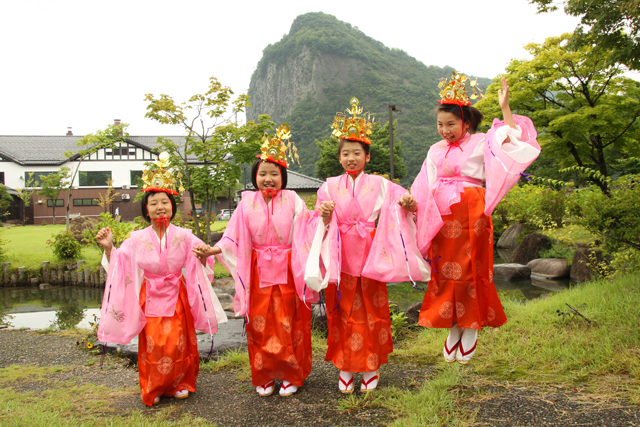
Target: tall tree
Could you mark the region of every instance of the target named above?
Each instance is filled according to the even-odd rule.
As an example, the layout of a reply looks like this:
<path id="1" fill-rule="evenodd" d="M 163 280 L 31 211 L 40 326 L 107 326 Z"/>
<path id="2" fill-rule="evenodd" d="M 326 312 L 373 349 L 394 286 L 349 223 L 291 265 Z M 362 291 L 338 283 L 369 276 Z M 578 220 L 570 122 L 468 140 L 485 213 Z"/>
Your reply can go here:
<path id="1" fill-rule="evenodd" d="M 609 64 L 606 59 L 594 53 L 594 46 L 575 47 L 569 43 L 572 34 L 565 34 L 559 37 L 548 38 L 543 44 L 529 44 L 524 48 L 534 57 L 530 60 L 514 60 L 508 65 L 505 77 L 509 80 L 511 106 L 515 113 L 531 117 L 540 133 L 538 139 L 542 146 L 542 159 L 564 168 L 574 167 L 586 173 L 588 180 L 599 186 L 602 191 L 608 193 L 608 184 L 606 179 L 617 171 L 613 159 L 623 159 L 639 154 L 638 141 L 640 137 L 640 83 L 622 76 L 624 69 L 620 64 Z M 497 95 L 500 75 L 487 90 L 487 98 L 475 104 L 488 119 L 501 116 Z"/>
<path id="2" fill-rule="evenodd" d="M 572 42 L 579 46 L 588 45 L 595 47 L 598 54 L 608 58 L 609 63 L 621 63 L 632 69 L 640 70 L 640 0 L 563 0 L 564 12 L 569 15 L 581 18 L 581 22 L 573 34 Z M 558 10 L 557 0 L 530 0 L 530 4 L 537 4 L 539 12 L 548 12 Z"/>
<path id="3" fill-rule="evenodd" d="M 0 219 L 4 219 L 9 213 L 8 210 L 11 205 L 13 201 L 12 196 L 8 194 L 7 187 L 0 183 Z"/>
<path id="4" fill-rule="evenodd" d="M 56 205 L 59 194 L 62 190 L 68 188 L 69 184 L 68 181 L 70 176 L 71 170 L 69 167 L 62 167 L 55 173 L 51 173 L 45 176 L 40 175 L 41 190 L 37 193 L 44 196 L 49 200 L 52 200 L 52 204 L 53 224 L 55 224 L 56 217 L 55 212 Z"/>
<path id="5" fill-rule="evenodd" d="M 234 179 L 238 179 L 240 172 L 238 164 L 251 162 L 250 153 L 255 154 L 259 151 L 260 138 L 265 130 L 274 126 L 267 116 L 260 116 L 258 123 L 250 122 L 242 126 L 231 122 L 231 118 L 248 106 L 248 95 L 242 94 L 232 101 L 233 91 L 227 86 L 223 86 L 215 77 L 211 77 L 208 91 L 203 94 L 197 94 L 180 104 L 176 103 L 171 96 L 163 94 L 157 99 L 151 94 L 145 95 L 145 100 L 149 102 L 145 116 L 160 123 L 182 126 L 186 134 L 182 144 L 160 136 L 158 142 L 161 148 L 169 153 L 172 166 L 183 174 L 183 185 L 190 195 L 192 212 L 198 199 L 202 202 L 207 228 L 205 233 L 200 230 L 199 223 L 194 217 L 195 233 L 202 239 L 204 233 L 208 240 L 210 233 L 209 227 L 213 203 L 216 199 L 216 193 Z M 235 158 L 235 164 L 230 161 Z"/>
<path id="6" fill-rule="evenodd" d="M 371 157 L 369 162 L 365 168 L 365 172 L 370 173 L 375 173 L 389 176 L 390 170 L 389 127 L 388 122 L 382 127 L 379 122 L 375 122 L 372 129 L 370 152 Z M 345 171 L 339 162 L 338 147 L 340 142 L 332 138 L 327 138 L 318 142 L 320 149 L 319 159 L 316 163 L 316 176 L 321 179 L 342 174 Z M 401 180 L 406 174 L 406 166 L 402 157 L 402 142 L 396 139 L 397 121 L 394 121 L 394 177 Z"/>
<path id="7" fill-rule="evenodd" d="M 73 183 L 78 175 L 82 161 L 89 157 L 92 154 L 104 148 L 115 148 L 117 143 L 124 142 L 128 136 L 126 129 L 129 125 L 125 123 L 108 125 L 106 129 L 97 131 L 95 134 L 87 134 L 77 141 L 77 146 L 81 148 L 75 153 L 71 151 L 64 153 L 70 160 L 76 162 L 76 166 L 68 185 L 69 190 L 66 208 L 66 229 L 69 230 L 69 214 Z"/>
<path id="8" fill-rule="evenodd" d="M 27 218 L 26 215 L 26 209 L 31 203 L 31 196 L 35 191 L 34 187 L 35 183 L 34 172 L 29 172 L 27 174 L 23 188 L 17 188 L 18 197 L 22 200 L 22 225 L 25 226 Z"/>

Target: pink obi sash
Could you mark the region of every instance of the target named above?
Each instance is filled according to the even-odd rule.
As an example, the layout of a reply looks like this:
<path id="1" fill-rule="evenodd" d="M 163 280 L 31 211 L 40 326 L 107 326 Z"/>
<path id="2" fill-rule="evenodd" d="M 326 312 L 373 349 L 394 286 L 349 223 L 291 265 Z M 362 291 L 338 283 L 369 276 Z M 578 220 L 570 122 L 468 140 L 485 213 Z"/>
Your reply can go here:
<path id="1" fill-rule="evenodd" d="M 281 284 L 287 283 L 288 261 L 288 254 L 291 250 L 291 245 L 254 245 L 254 248 L 257 253 L 257 264 L 261 288 Z"/>
<path id="2" fill-rule="evenodd" d="M 340 230 L 340 235 L 342 251 L 341 266 L 341 271 L 353 276 L 360 276 L 372 243 L 371 231 L 375 229 L 375 223 L 368 221 L 359 221 L 351 218 L 347 218 L 338 222 L 338 226 Z"/>
<path id="3" fill-rule="evenodd" d="M 145 315 L 149 317 L 172 317 L 175 313 L 175 307 L 177 302 L 179 291 L 179 285 L 181 274 L 156 275 L 148 272 L 144 272 L 144 276 L 147 284 L 146 294 Z"/>
<path id="4" fill-rule="evenodd" d="M 465 176 L 457 176 L 439 176 L 437 182 L 430 187 L 434 191 L 433 195 L 436 203 L 441 215 L 446 215 L 451 214 L 450 206 L 459 202 L 461 199 L 460 193 L 464 192 L 464 182 L 470 183 L 481 188 L 482 182 L 481 180 Z"/>

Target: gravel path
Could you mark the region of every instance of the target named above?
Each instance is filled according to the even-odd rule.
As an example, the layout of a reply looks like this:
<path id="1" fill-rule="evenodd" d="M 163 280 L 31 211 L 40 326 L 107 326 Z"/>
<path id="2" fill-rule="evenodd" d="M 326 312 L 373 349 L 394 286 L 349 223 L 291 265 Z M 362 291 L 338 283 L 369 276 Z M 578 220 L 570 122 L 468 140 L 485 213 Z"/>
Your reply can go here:
<path id="1" fill-rule="evenodd" d="M 197 385 L 199 391 L 186 400 L 180 401 L 164 397 L 160 404 L 150 409 L 141 404 L 138 392 L 138 377 L 136 369 L 128 366 L 128 360 L 106 357 L 103 370 L 100 366 L 100 357 L 76 348 L 77 337 L 56 334 L 40 335 L 29 331 L 1 330 L 0 335 L 0 369 L 11 365 L 66 366 L 68 370 L 50 375 L 49 380 L 62 381 L 73 380 L 77 383 L 89 383 L 127 389 L 131 392 L 113 403 L 121 414 L 136 410 L 151 413 L 169 405 L 176 405 L 219 426 L 337 426 L 385 426 L 395 420 L 395 414 L 381 407 L 366 407 L 347 412 L 338 411 L 338 403 L 345 398 L 337 389 L 337 369 L 317 355 L 314 359 L 313 369 L 304 386 L 293 396 L 286 398 L 279 397 L 276 390 L 272 396 L 265 398 L 258 397 L 249 381 L 237 380 L 232 372 L 200 372 Z M 465 402 L 465 408 L 477 412 L 477 426 L 640 426 L 640 408 L 619 402 L 595 402 L 588 394 L 573 392 L 550 392 L 543 390 L 508 387 L 488 390 L 473 390 L 472 396 L 488 396 Z M 426 376 L 432 375 L 431 367 L 404 362 L 386 364 L 381 370 L 380 387 L 394 386 L 408 389 L 419 386 Z M 19 382 L 13 387 L 18 391 L 43 391 L 50 385 L 51 381 Z"/>

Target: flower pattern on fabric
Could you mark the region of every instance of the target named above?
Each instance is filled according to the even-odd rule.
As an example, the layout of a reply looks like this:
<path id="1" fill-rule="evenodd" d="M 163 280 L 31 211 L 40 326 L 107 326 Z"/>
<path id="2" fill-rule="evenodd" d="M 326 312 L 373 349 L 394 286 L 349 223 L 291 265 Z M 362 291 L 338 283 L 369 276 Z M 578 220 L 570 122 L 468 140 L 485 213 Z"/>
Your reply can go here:
<path id="1" fill-rule="evenodd" d="M 486 231 L 487 227 L 487 222 L 485 218 L 480 218 L 475 222 L 474 227 L 474 229 L 477 236 L 479 236 Z"/>
<path id="2" fill-rule="evenodd" d="M 157 367 L 158 370 L 161 374 L 166 375 L 170 373 L 173 368 L 173 360 L 169 357 L 165 357 L 167 356 L 161 358 L 158 362 Z"/>
<path id="3" fill-rule="evenodd" d="M 151 335 L 146 335 L 147 345 L 147 353 L 151 353 L 153 351 L 154 347 L 154 341 Z"/>
<path id="4" fill-rule="evenodd" d="M 255 354 L 254 359 L 254 368 L 257 370 L 262 370 L 263 368 L 263 358 L 262 354 L 258 352 L 258 353 Z"/>
<path id="5" fill-rule="evenodd" d="M 284 330 L 288 333 L 290 333 L 292 329 L 292 319 L 289 315 L 282 320 L 282 326 Z"/>
<path id="6" fill-rule="evenodd" d="M 294 369 L 299 369 L 299 365 L 295 355 L 290 355 L 287 360 L 287 364 Z"/>
<path id="7" fill-rule="evenodd" d="M 269 377 L 272 379 L 282 379 L 284 376 L 284 372 L 282 371 L 274 371 L 269 373 Z"/>
<path id="8" fill-rule="evenodd" d="M 445 238 L 454 239 L 460 236 L 462 232 L 462 226 L 460 222 L 456 220 L 446 220 L 440 231 Z"/>
<path id="9" fill-rule="evenodd" d="M 469 328 L 476 329 L 480 329 L 480 327 L 478 323 L 477 322 L 473 322 L 469 327 Z"/>
<path id="10" fill-rule="evenodd" d="M 270 312 L 273 313 L 277 312 L 280 304 L 277 298 L 272 298 L 270 302 L 269 309 Z"/>
<path id="11" fill-rule="evenodd" d="M 493 270 L 491 267 L 489 270 L 489 275 L 488 273 L 489 279 L 489 281 L 493 281 Z"/>
<path id="12" fill-rule="evenodd" d="M 348 321 L 348 317 L 349 317 L 347 312 L 343 311 L 340 314 L 341 321 L 346 325 Z"/>
<path id="13" fill-rule="evenodd" d="M 147 382 L 146 393 L 150 393 L 151 390 L 153 386 L 151 379 L 151 377 L 150 375 Z"/>
<path id="14" fill-rule="evenodd" d="M 496 312 L 495 311 L 492 307 L 488 307 L 487 314 L 487 320 L 490 322 L 494 320 L 496 316 Z"/>
<path id="15" fill-rule="evenodd" d="M 341 350 L 336 356 L 334 364 L 338 369 L 342 369 L 344 366 L 345 361 L 344 358 L 344 354 Z"/>
<path id="16" fill-rule="evenodd" d="M 252 323 L 253 327 L 256 332 L 262 332 L 264 331 L 266 322 L 264 317 L 260 315 L 258 315 L 253 318 Z"/>
<path id="17" fill-rule="evenodd" d="M 349 339 L 349 344 L 352 351 L 358 351 L 362 349 L 364 342 L 362 335 L 356 333 L 351 335 Z"/>
<path id="18" fill-rule="evenodd" d="M 185 373 L 181 372 L 172 383 L 172 387 L 176 388 L 184 378 L 185 377 Z"/>
<path id="19" fill-rule="evenodd" d="M 439 245 L 434 243 L 433 243 L 431 247 L 432 257 L 435 259 L 439 253 L 440 249 Z"/>
<path id="20" fill-rule="evenodd" d="M 468 293 L 471 298 L 475 299 L 476 297 L 476 292 L 474 283 L 472 283 L 468 286 L 467 291 Z"/>
<path id="21" fill-rule="evenodd" d="M 165 334 L 166 335 L 170 333 L 172 329 L 172 323 L 170 319 L 167 318 L 162 320 L 162 327 Z"/>
<path id="22" fill-rule="evenodd" d="M 378 369 L 379 365 L 379 358 L 377 354 L 373 353 L 372 353 L 367 356 L 366 362 L 367 366 L 370 371 L 374 371 Z"/>
<path id="23" fill-rule="evenodd" d="M 282 349 L 282 345 L 280 341 L 277 337 L 273 336 L 274 337 L 269 338 L 265 346 L 265 351 L 269 352 L 270 353 L 275 354 L 279 353 Z"/>
<path id="24" fill-rule="evenodd" d="M 140 359 L 143 363 L 145 366 L 148 363 L 147 354 L 148 353 L 144 352 L 140 355 Z"/>
<path id="25" fill-rule="evenodd" d="M 340 331 L 338 327 L 333 325 L 331 333 L 331 337 L 332 341 L 337 343 L 340 339 Z"/>
<path id="26" fill-rule="evenodd" d="M 356 284 L 356 280 L 351 280 L 351 278 L 350 278 L 346 280 L 342 280 L 340 284 L 343 285 L 346 290 L 350 290 L 354 289 Z"/>
<path id="27" fill-rule="evenodd" d="M 453 315 L 453 305 L 452 303 L 447 301 L 442 304 L 439 310 L 439 313 L 442 318 L 447 319 L 451 318 Z"/>
<path id="28" fill-rule="evenodd" d="M 178 340 L 177 347 L 180 352 L 182 352 L 185 350 L 186 346 L 186 340 L 184 335 L 180 335 L 179 339 Z"/>
<path id="29" fill-rule="evenodd" d="M 371 315 L 373 314 L 368 313 L 367 315 L 367 319 L 368 327 L 370 331 L 374 331 L 373 330 L 375 326 L 375 321 L 373 316 Z"/>
<path id="30" fill-rule="evenodd" d="M 432 328 L 433 326 L 430 320 L 426 318 L 420 318 L 418 324 L 420 326 Z"/>
<path id="31" fill-rule="evenodd" d="M 304 334 L 302 331 L 298 330 L 294 332 L 293 345 L 295 347 L 299 346 L 303 341 L 304 339 Z"/>
<path id="32" fill-rule="evenodd" d="M 389 332 L 385 329 L 384 328 L 380 330 L 379 337 L 379 342 L 381 345 L 385 344 L 388 340 L 389 336 Z"/>
<path id="33" fill-rule="evenodd" d="M 471 246 L 469 243 L 466 247 L 466 253 L 469 258 L 471 258 Z"/>
<path id="34" fill-rule="evenodd" d="M 445 278 L 453 280 L 458 280 L 462 275 L 462 269 L 459 263 L 455 262 L 446 262 L 442 268 L 442 273 Z"/>
<path id="35" fill-rule="evenodd" d="M 373 299 L 373 305 L 378 308 L 382 307 L 386 304 L 388 304 L 387 294 L 383 291 L 379 291 L 374 294 Z"/>
<path id="36" fill-rule="evenodd" d="M 253 338 L 250 332 L 247 329 L 246 334 L 246 336 L 248 344 L 251 345 L 254 343 Z"/>
<path id="37" fill-rule="evenodd" d="M 307 334 L 310 334 L 311 332 L 312 324 L 311 326 L 311 321 L 308 321 L 305 325 L 305 330 Z"/>
<path id="38" fill-rule="evenodd" d="M 184 241 L 186 236 L 185 235 L 185 234 L 180 233 L 182 234 L 174 234 L 172 241 L 172 246 L 173 248 L 177 248 L 180 246 L 181 246 Z"/>
<path id="39" fill-rule="evenodd" d="M 189 333 L 189 338 L 192 345 L 196 345 L 197 343 L 197 337 L 195 331 L 196 330 L 190 330 Z"/>
<path id="40" fill-rule="evenodd" d="M 352 311 L 353 309 L 354 311 L 360 309 L 362 306 L 363 301 L 361 296 L 360 295 L 356 293 L 354 296 L 352 307 Z"/>
<path id="41" fill-rule="evenodd" d="M 460 302 L 456 302 L 456 315 L 458 319 L 462 318 L 464 315 L 466 311 L 464 304 L 463 304 Z"/>

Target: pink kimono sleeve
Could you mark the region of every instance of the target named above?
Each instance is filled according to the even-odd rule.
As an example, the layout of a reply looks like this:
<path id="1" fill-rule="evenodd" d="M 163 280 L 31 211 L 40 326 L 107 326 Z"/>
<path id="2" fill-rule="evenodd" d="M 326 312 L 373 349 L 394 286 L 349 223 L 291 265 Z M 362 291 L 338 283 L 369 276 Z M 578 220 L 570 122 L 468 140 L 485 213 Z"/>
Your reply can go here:
<path id="1" fill-rule="evenodd" d="M 139 295 L 133 283 L 134 276 L 137 272 L 137 267 L 133 253 L 132 238 L 128 238 L 119 249 L 113 248 L 111 252 L 106 282 L 97 335 L 98 341 L 127 344 L 140 333 L 146 324 L 146 318 L 140 306 Z"/>
<path id="2" fill-rule="evenodd" d="M 408 191 L 397 184 L 389 183 L 387 193 L 379 215 L 376 231 L 367 260 L 363 268 L 362 276 L 383 282 L 419 281 L 428 280 L 428 268 L 423 268 L 425 275 L 421 275 L 420 263 L 424 264 L 424 260 L 418 250 L 416 242 L 416 230 L 413 213 L 407 212 L 398 205 L 398 199 Z"/>
<path id="3" fill-rule="evenodd" d="M 431 192 L 427 169 L 427 160 L 426 158 L 420 172 L 414 181 L 411 188 L 411 193 L 416 200 L 418 205 L 416 215 L 416 237 L 417 247 L 423 257 L 427 258 L 431 242 L 444 224 L 434 198 Z"/>
<path id="4" fill-rule="evenodd" d="M 505 152 L 496 140 L 495 135 L 497 129 L 506 124 L 495 118 L 491 128 L 487 133 L 484 150 L 484 156 L 486 176 L 485 215 L 490 216 L 497 205 L 502 199 L 519 180 L 522 172 L 536 159 L 540 151 L 540 146 L 537 141 L 537 133 L 531 120 L 526 116 L 513 115 L 514 123 L 520 127 L 522 135 L 518 143 L 525 144 L 535 149 L 522 150 L 526 152 L 518 156 Z"/>
<path id="5" fill-rule="evenodd" d="M 249 292 L 251 268 L 251 253 L 252 245 L 250 235 L 247 229 L 245 221 L 244 204 L 242 200 L 238 205 L 227 226 L 222 238 L 215 246 L 220 247 L 222 251 L 221 255 L 216 255 L 216 259 L 227 269 L 234 279 L 236 293 L 233 301 L 234 311 L 237 316 L 244 316 L 248 314 L 249 306 Z"/>
<path id="6" fill-rule="evenodd" d="M 304 277 L 305 270 L 309 256 L 310 250 L 318 223 L 321 219 L 316 214 L 309 211 L 303 202 L 303 210 L 295 220 L 293 232 L 291 256 L 291 266 L 297 293 L 299 298 L 305 302 L 315 303 L 319 301 L 319 294 L 305 284 Z"/>
<path id="7" fill-rule="evenodd" d="M 203 332 L 213 334 L 218 331 L 218 323 L 226 321 L 226 317 L 214 292 L 211 286 L 211 279 L 204 273 L 201 261 L 190 253 L 186 257 L 185 279 L 190 308 L 193 317 L 195 329 L 199 330 Z M 190 242 L 187 246 L 189 249 L 204 242 L 192 234 L 189 234 L 190 238 Z M 213 269 L 215 262 L 214 257 L 208 257 L 207 264 Z"/>

